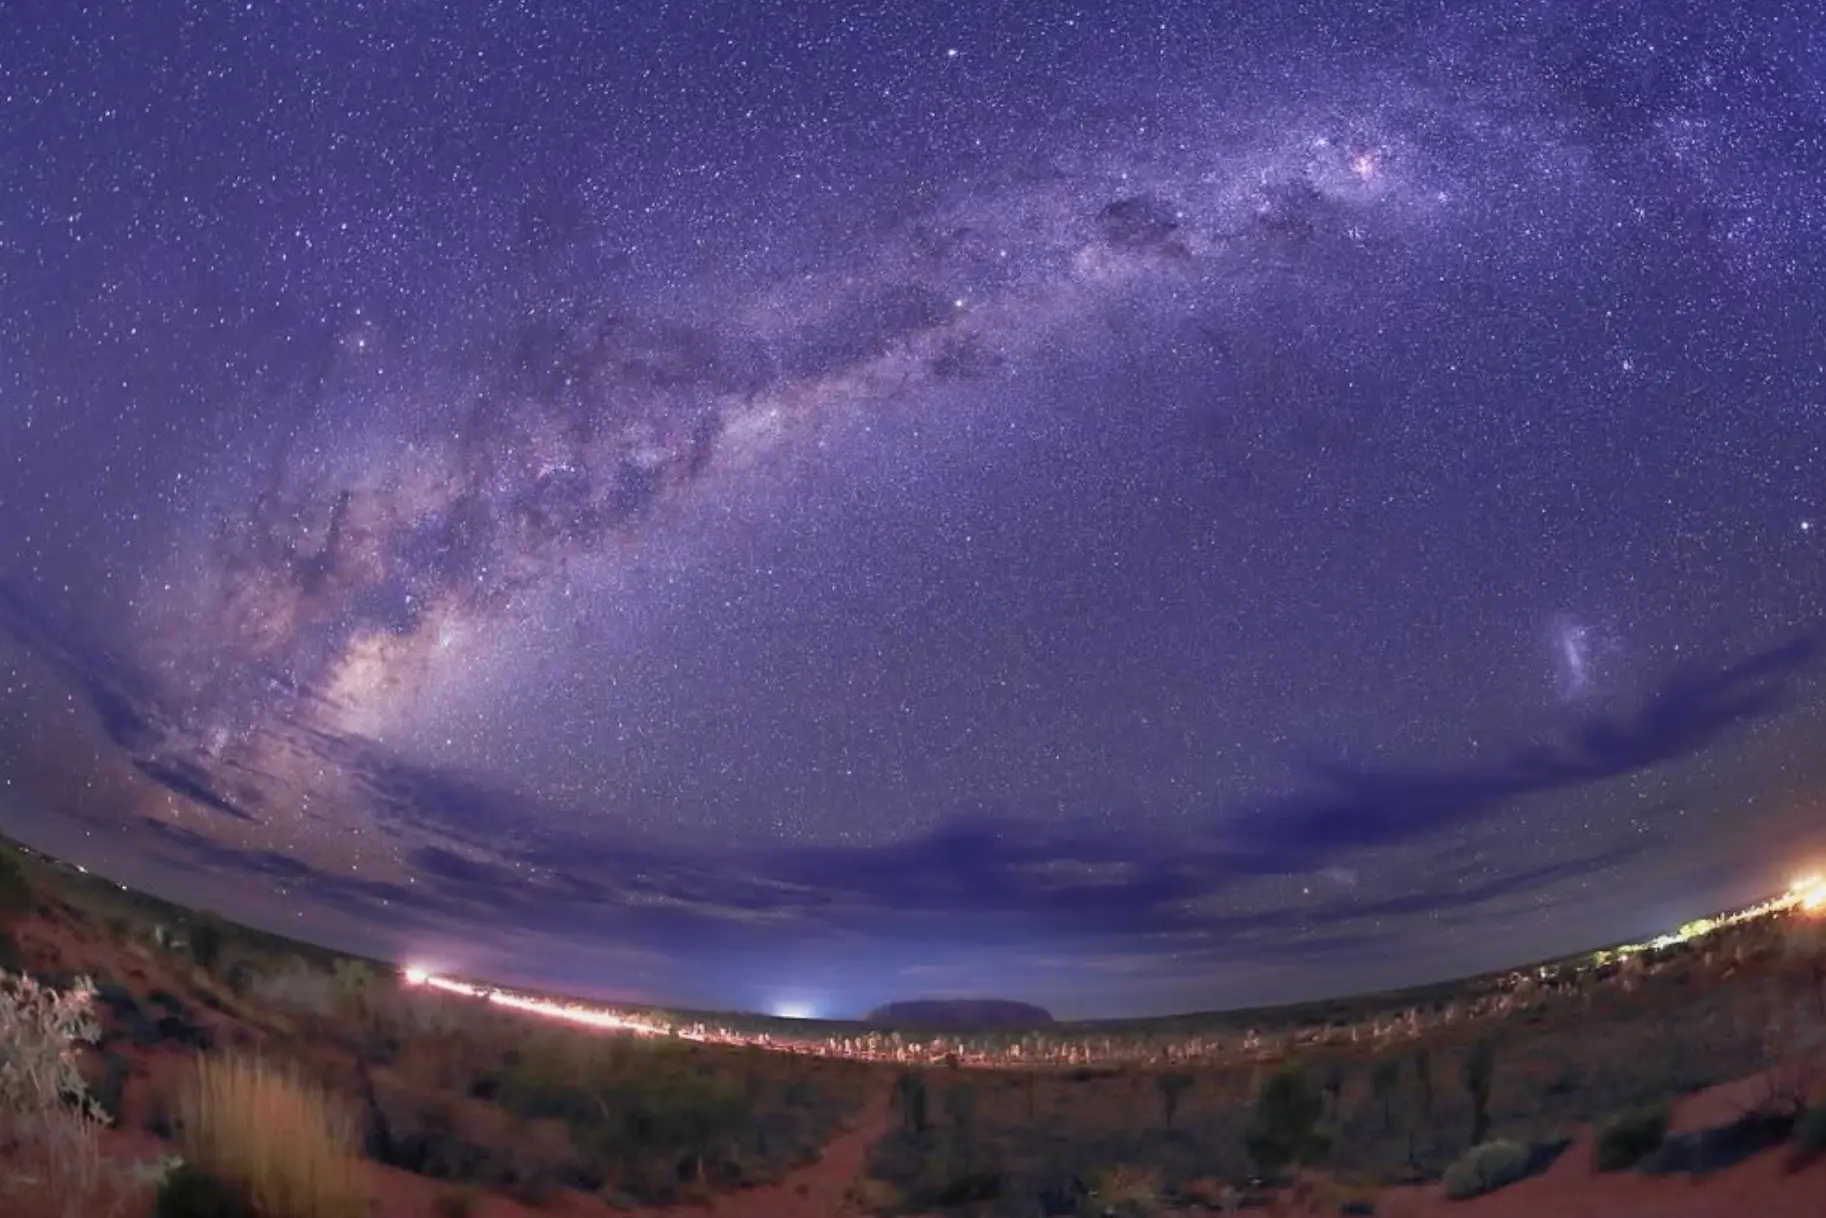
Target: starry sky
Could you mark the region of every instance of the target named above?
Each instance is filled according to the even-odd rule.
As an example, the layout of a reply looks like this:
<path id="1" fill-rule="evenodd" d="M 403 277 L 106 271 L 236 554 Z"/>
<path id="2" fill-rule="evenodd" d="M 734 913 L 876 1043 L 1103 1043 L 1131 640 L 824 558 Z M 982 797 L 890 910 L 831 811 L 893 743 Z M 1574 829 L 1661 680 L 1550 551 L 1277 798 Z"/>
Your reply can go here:
<path id="1" fill-rule="evenodd" d="M 1034 1000 L 1067 1017 L 1159 1013 L 1292 999 L 1465 974 L 1640 934 L 1773 889 L 1826 849 L 1826 398 L 1826 13 L 1808 4 L 1493 3 L 844 2 L 59 4 L 26 0 L 0 13 L 0 826 L 124 882 L 306 938 L 510 982 L 672 1005 L 853 1015 L 887 999 L 975 995 Z"/>

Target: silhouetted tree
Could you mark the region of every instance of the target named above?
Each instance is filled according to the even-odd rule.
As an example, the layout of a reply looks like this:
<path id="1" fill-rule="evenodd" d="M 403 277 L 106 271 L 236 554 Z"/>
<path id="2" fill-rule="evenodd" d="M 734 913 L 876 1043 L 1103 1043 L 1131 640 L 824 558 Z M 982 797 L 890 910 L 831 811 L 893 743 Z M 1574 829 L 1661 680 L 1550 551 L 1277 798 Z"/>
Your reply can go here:
<path id="1" fill-rule="evenodd" d="M 1382 1106 L 1384 1132 L 1392 1129 L 1394 1124 L 1393 1103 L 1400 1081 L 1400 1060 L 1396 1057 L 1382 1057 L 1373 1064 L 1370 1080 L 1371 1094 Z"/>
<path id="2" fill-rule="evenodd" d="M 0 843 L 0 919 L 7 919 L 24 914 L 30 909 L 32 896 L 24 869 L 16 853 L 8 846 Z"/>
<path id="3" fill-rule="evenodd" d="M 1416 1104 L 1409 1128 L 1409 1162 L 1417 1162 L 1421 1131 L 1427 1126 L 1431 1118 L 1434 1096 L 1430 1053 L 1424 1045 L 1416 1049 L 1413 1060 Z"/>
<path id="4" fill-rule="evenodd" d="M 1342 1091 L 1348 1078 L 1347 1068 L 1343 1063 L 1334 1061 L 1327 1065 L 1323 1074 L 1321 1084 L 1328 1102 L 1330 1112 L 1335 1116 L 1340 1104 Z"/>
<path id="5" fill-rule="evenodd" d="M 198 966 L 212 973 L 219 960 L 224 942 L 224 931 L 220 918 L 211 911 L 203 911 L 189 928 L 188 943 L 191 956 Z"/>
<path id="6" fill-rule="evenodd" d="M 1193 1075 L 1175 1072 L 1158 1075 L 1156 1081 L 1160 1094 L 1163 1121 L 1167 1129 L 1173 1129 L 1176 1117 L 1183 1095 L 1194 1083 Z"/>
<path id="7" fill-rule="evenodd" d="M 1471 1048 L 1461 1067 L 1463 1079 L 1472 1103 L 1471 1146 L 1481 1145 L 1488 1133 L 1489 1127 L 1488 1108 L 1496 1055 L 1496 1043 L 1493 1037 L 1487 1036 L 1478 1040 Z"/>
<path id="8" fill-rule="evenodd" d="M 924 1076 L 916 1071 L 904 1071 L 897 1077 L 895 1090 L 897 1102 L 901 1112 L 903 1126 L 906 1131 L 917 1136 L 925 1134 L 929 1128 L 928 1096 Z"/>
<path id="9" fill-rule="evenodd" d="M 976 1094 L 973 1086 L 966 1082 L 956 1082 L 945 1091 L 945 1106 L 955 1133 L 961 1139 L 967 1139 L 974 1129 L 976 1109 Z"/>
<path id="10" fill-rule="evenodd" d="M 1330 1150 L 1330 1137 L 1318 1128 L 1322 1112 L 1322 1099 L 1309 1085 L 1304 1069 L 1290 1065 L 1270 1075 L 1257 1099 L 1255 1109 L 1244 1135 L 1245 1150 L 1266 1173 L 1277 1173 L 1289 1165 L 1318 1163 Z"/>

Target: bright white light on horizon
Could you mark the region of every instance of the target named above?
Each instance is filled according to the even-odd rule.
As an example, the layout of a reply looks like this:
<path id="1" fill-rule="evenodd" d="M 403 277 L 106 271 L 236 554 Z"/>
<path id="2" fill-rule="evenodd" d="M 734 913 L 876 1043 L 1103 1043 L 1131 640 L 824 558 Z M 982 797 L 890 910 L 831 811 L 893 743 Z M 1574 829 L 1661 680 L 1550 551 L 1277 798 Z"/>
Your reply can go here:
<path id="1" fill-rule="evenodd" d="M 1788 894 L 1793 903 L 1803 912 L 1810 913 L 1826 912 L 1826 879 L 1817 874 L 1809 874 L 1798 879 L 1791 885 Z"/>
<path id="2" fill-rule="evenodd" d="M 771 1013 L 777 1018 L 797 1020 L 817 1019 L 817 1013 L 810 1003 L 802 1002 L 788 1002 L 775 1003 Z"/>
<path id="3" fill-rule="evenodd" d="M 530 1013 L 545 1016 L 600 1029 L 622 1031 L 645 1036 L 675 1035 L 685 1039 L 705 1039 L 690 1031 L 669 1028 L 656 1022 L 572 1003 L 563 1003 L 517 995 L 489 987 L 472 985 L 433 974 L 419 966 L 408 966 L 403 971 L 403 978 L 408 984 L 425 986 Z"/>

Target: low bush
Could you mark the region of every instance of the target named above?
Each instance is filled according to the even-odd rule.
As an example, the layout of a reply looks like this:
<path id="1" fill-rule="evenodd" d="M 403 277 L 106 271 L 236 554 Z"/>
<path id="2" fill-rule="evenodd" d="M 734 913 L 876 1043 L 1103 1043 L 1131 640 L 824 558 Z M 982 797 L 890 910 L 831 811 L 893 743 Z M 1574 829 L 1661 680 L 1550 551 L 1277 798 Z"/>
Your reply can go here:
<path id="1" fill-rule="evenodd" d="M 1447 1169 L 1442 1180 L 1444 1191 L 1450 1199 L 1464 1199 L 1492 1192 L 1525 1178 L 1530 1168 L 1532 1156 L 1528 1147 L 1514 1141 L 1499 1139 L 1473 1147 Z"/>
<path id="2" fill-rule="evenodd" d="M 1261 1170 L 1270 1175 L 1294 1165 L 1313 1165 L 1322 1161 L 1330 1150 L 1331 1136 L 1318 1126 L 1323 1115 L 1323 1101 L 1308 1083 L 1306 1072 L 1297 1066 L 1288 1066 L 1269 1076 L 1258 1096 L 1244 1138 L 1245 1151 Z"/>
<path id="3" fill-rule="evenodd" d="M 25 914 L 30 910 L 32 903 L 32 892 L 23 867 L 16 852 L 10 847 L 0 842 L 0 923 Z"/>
<path id="4" fill-rule="evenodd" d="M 1594 1145 L 1594 1165 L 1598 1171 L 1618 1171 L 1633 1167 L 1658 1148 L 1666 1138 L 1670 1119 L 1666 1104 L 1650 1104 L 1628 1109 L 1613 1116 L 1599 1128 Z"/>

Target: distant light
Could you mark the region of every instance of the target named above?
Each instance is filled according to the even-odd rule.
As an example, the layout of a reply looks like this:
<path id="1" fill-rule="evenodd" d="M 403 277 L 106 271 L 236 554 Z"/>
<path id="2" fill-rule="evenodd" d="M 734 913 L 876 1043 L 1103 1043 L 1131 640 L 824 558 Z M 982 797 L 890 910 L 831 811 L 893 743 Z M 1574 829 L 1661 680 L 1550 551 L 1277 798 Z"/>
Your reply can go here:
<path id="1" fill-rule="evenodd" d="M 404 978 L 407 983 L 413 985 L 421 985 L 427 982 L 431 974 L 425 968 L 414 966 L 408 966 L 404 971 Z"/>
<path id="2" fill-rule="evenodd" d="M 817 1017 L 816 1011 L 809 1003 L 799 1002 L 783 1002 L 775 1005 L 772 1012 L 775 1017 L 785 1019 L 802 1020 L 813 1019 Z"/>

